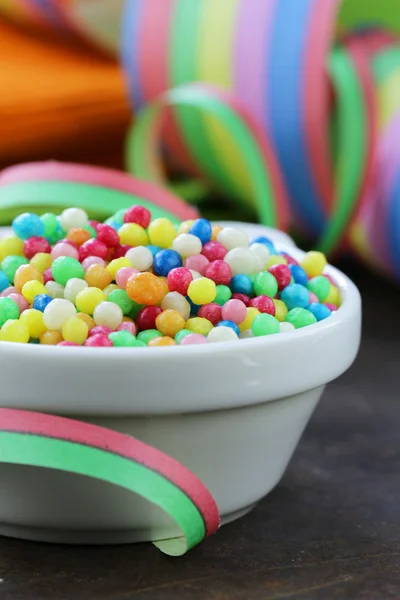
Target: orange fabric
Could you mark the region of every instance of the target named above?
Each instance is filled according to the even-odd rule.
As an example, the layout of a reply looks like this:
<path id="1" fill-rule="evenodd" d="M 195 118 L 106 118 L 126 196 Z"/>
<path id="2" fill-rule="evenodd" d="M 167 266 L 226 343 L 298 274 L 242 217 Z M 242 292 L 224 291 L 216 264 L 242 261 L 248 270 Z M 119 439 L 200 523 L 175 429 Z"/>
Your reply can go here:
<path id="1" fill-rule="evenodd" d="M 122 74 L 118 64 L 91 50 L 77 45 L 68 46 L 64 41 L 44 39 L 31 35 L 0 20 L 0 166 L 16 162 L 41 158 L 84 159 L 88 162 L 119 162 L 125 133 L 130 120 L 130 113 Z"/>

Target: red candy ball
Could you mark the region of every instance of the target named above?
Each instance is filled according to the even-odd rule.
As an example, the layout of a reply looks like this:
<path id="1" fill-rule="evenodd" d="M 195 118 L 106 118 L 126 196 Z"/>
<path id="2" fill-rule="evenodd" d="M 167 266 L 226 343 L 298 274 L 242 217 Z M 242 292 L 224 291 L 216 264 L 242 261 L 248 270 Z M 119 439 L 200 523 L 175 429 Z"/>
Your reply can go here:
<path id="1" fill-rule="evenodd" d="M 89 220 L 89 222 L 88 222 L 91 227 L 96 231 L 97 231 L 97 228 L 100 223 L 99 221 L 93 220 Z"/>
<path id="2" fill-rule="evenodd" d="M 288 265 L 299 265 L 298 261 L 294 258 L 288 254 L 286 253 L 282 253 L 282 255 L 287 261 Z"/>
<path id="3" fill-rule="evenodd" d="M 258 309 L 260 313 L 266 313 L 275 316 L 275 306 L 273 300 L 267 296 L 262 295 L 257 297 L 256 297 L 251 300 L 251 306 Z"/>
<path id="4" fill-rule="evenodd" d="M 211 262 L 218 260 L 223 260 L 227 253 L 227 249 L 223 245 L 217 241 L 209 241 L 203 246 L 202 250 L 202 254 Z"/>
<path id="5" fill-rule="evenodd" d="M 52 273 L 52 269 L 50 268 L 44 272 L 44 282 L 45 284 L 50 281 L 54 281 L 54 279 Z"/>
<path id="6" fill-rule="evenodd" d="M 250 307 L 251 301 L 250 297 L 244 294 L 238 293 L 233 293 L 231 299 L 236 299 L 241 301 L 247 306 L 245 307 Z"/>
<path id="7" fill-rule="evenodd" d="M 109 248 L 114 248 L 119 246 L 119 237 L 117 232 L 110 226 L 106 224 L 99 224 L 97 227 L 97 239 L 103 243 Z"/>
<path id="8" fill-rule="evenodd" d="M 143 331 L 151 329 L 157 329 L 156 324 L 156 319 L 159 314 L 163 312 L 159 306 L 149 306 L 140 310 L 136 318 L 136 323 L 139 330 Z"/>
<path id="9" fill-rule="evenodd" d="M 107 246 L 102 242 L 96 239 L 90 239 L 83 244 L 79 249 L 79 257 L 80 263 L 89 256 L 97 256 L 105 260 L 107 259 L 109 254 L 109 250 Z"/>
<path id="10" fill-rule="evenodd" d="M 89 332 L 89 337 L 92 337 L 96 335 L 103 335 L 107 336 L 114 331 L 110 328 L 106 326 L 94 326 Z"/>
<path id="11" fill-rule="evenodd" d="M 278 290 L 281 291 L 290 284 L 291 280 L 292 274 L 288 266 L 283 264 L 278 264 L 270 267 L 268 270 L 275 278 L 278 284 Z"/>
<path id="12" fill-rule="evenodd" d="M 131 247 L 132 246 L 124 244 L 126 245 L 120 245 L 115 248 L 113 254 L 113 259 L 115 259 L 125 257 L 126 254 L 129 249 L 131 249 Z"/>
<path id="13" fill-rule="evenodd" d="M 171 292 L 177 292 L 183 296 L 187 295 L 188 288 L 193 279 L 193 277 L 189 269 L 184 267 L 179 267 L 173 269 L 168 273 L 167 280 L 168 287 Z"/>
<path id="14" fill-rule="evenodd" d="M 210 303 L 202 306 L 201 307 L 198 312 L 198 317 L 208 319 L 215 327 L 222 319 L 222 307 L 215 303 Z"/>
<path id="15" fill-rule="evenodd" d="M 230 266 L 222 260 L 215 260 L 206 267 L 204 275 L 205 277 L 214 281 L 216 285 L 227 285 L 231 282 L 232 276 L 232 272 Z"/>
<path id="16" fill-rule="evenodd" d="M 30 260 L 38 253 L 51 253 L 51 247 L 49 243 L 45 238 L 41 237 L 32 237 L 25 240 L 23 249 L 25 257 Z"/>
<path id="17" fill-rule="evenodd" d="M 74 242 L 73 241 L 66 238 L 64 238 L 56 243 L 55 246 L 56 246 L 59 244 L 67 244 L 71 246 L 76 249 L 78 249 L 78 245 Z"/>
<path id="18" fill-rule="evenodd" d="M 135 223 L 139 225 L 145 229 L 149 227 L 151 220 L 151 214 L 149 210 L 142 206 L 133 206 L 127 210 L 124 216 L 124 223 Z"/>
<path id="19" fill-rule="evenodd" d="M 101 347 L 112 347 L 113 345 L 106 335 L 101 334 L 97 334 L 90 337 L 85 341 L 84 346 Z"/>

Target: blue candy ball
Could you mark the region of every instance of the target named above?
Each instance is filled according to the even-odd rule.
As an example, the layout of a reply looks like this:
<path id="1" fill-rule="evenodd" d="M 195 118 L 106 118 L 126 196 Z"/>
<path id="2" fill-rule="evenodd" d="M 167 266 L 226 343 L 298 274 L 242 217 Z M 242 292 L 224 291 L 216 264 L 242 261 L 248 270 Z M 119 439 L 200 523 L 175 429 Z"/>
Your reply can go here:
<path id="1" fill-rule="evenodd" d="M 287 286 L 281 293 L 281 299 L 286 305 L 289 311 L 297 307 L 301 308 L 305 308 L 310 302 L 310 294 L 308 290 L 303 286 L 299 284 L 295 283 Z"/>
<path id="2" fill-rule="evenodd" d="M 210 222 L 207 219 L 201 218 L 195 221 L 189 229 L 189 233 L 199 238 L 203 245 L 211 240 L 212 236 L 212 227 Z"/>
<path id="3" fill-rule="evenodd" d="M 178 252 L 173 250 L 167 249 L 159 252 L 154 256 L 153 266 L 155 273 L 161 276 L 167 276 L 172 269 L 177 268 L 182 266 L 182 259 Z"/>
<path id="4" fill-rule="evenodd" d="M 158 253 L 162 251 L 162 248 L 154 245 L 147 245 L 147 247 L 151 252 L 153 256 L 153 257 Z"/>
<path id="5" fill-rule="evenodd" d="M 45 232 L 45 225 L 37 215 L 30 213 L 23 213 L 14 219 L 12 226 L 14 232 L 20 239 L 25 240 L 31 237 L 43 237 Z"/>
<path id="6" fill-rule="evenodd" d="M 10 286 L 11 285 L 9 280 L 5 273 L 2 271 L 0 271 L 0 293 Z"/>
<path id="7" fill-rule="evenodd" d="M 308 282 L 308 277 L 305 271 L 301 266 L 295 265 L 289 265 L 289 268 L 292 274 L 295 283 L 299 284 L 303 286 L 307 286 Z"/>
<path id="8" fill-rule="evenodd" d="M 221 327 L 222 326 L 231 328 L 239 337 L 240 334 L 240 330 L 237 324 L 232 321 L 228 320 L 221 320 L 217 325 L 217 327 Z"/>
<path id="9" fill-rule="evenodd" d="M 35 296 L 32 307 L 33 308 L 42 312 L 44 312 L 46 306 L 54 299 L 50 296 L 45 294 L 40 294 L 36 296 Z"/>
<path id="10" fill-rule="evenodd" d="M 258 236 L 251 241 L 251 245 L 257 243 L 265 245 L 270 252 L 270 254 L 275 255 L 276 253 L 275 247 L 270 239 L 264 236 Z"/>
<path id="11" fill-rule="evenodd" d="M 187 298 L 186 298 L 190 305 L 191 309 L 191 316 L 193 317 L 197 316 L 198 313 L 201 307 L 201 305 L 198 305 L 193 302 L 188 296 Z"/>
<path id="12" fill-rule="evenodd" d="M 231 290 L 234 293 L 240 293 L 249 296 L 253 293 L 253 284 L 251 278 L 244 274 L 240 274 L 233 277 L 230 284 Z"/>
<path id="13" fill-rule="evenodd" d="M 318 322 L 319 321 L 324 320 L 332 314 L 330 308 L 320 303 L 311 303 L 305 308 L 309 311 L 314 315 Z"/>

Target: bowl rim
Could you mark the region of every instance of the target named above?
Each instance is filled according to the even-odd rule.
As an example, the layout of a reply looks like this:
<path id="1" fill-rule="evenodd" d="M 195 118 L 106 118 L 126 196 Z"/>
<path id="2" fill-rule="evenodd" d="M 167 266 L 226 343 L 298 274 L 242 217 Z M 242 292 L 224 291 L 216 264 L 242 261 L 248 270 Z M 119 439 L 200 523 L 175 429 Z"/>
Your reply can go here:
<path id="1" fill-rule="evenodd" d="M 135 357 L 135 364 L 151 361 L 161 360 L 165 363 L 180 360 L 180 365 L 189 360 L 200 359 L 205 355 L 213 355 L 217 359 L 220 353 L 244 351 L 250 349 L 264 351 L 291 344 L 293 340 L 308 342 L 314 337 L 320 337 L 328 330 L 351 317 L 356 305 L 360 303 L 360 294 L 355 284 L 343 273 L 331 265 L 327 265 L 325 272 L 332 276 L 341 293 L 342 303 L 339 309 L 328 318 L 315 324 L 296 330 L 268 336 L 264 336 L 245 339 L 207 344 L 183 346 L 143 348 L 112 348 L 82 347 L 60 347 L 56 351 L 54 346 L 0 342 L 0 355 L 7 347 L 7 353 L 14 355 L 17 361 L 30 360 L 32 356 L 41 357 L 45 360 L 52 360 L 58 357 L 57 351 L 65 364 L 80 357 L 84 360 L 96 358 L 97 360 L 114 364 Z M 282 243 L 276 240 L 275 245 L 279 251 L 286 251 L 294 256 L 298 260 L 303 258 L 306 253 L 290 243 Z"/>

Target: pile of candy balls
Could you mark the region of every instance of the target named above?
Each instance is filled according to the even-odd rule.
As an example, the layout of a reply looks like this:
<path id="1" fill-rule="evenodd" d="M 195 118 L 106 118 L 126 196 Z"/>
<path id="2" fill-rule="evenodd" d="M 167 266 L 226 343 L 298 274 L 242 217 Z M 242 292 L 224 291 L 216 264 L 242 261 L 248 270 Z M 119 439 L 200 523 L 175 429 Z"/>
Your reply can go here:
<path id="1" fill-rule="evenodd" d="M 118 347 L 154 347 L 214 343 L 284 333 L 314 324 L 329 317 L 340 305 L 340 292 L 331 277 L 325 274 L 326 257 L 318 252 L 309 252 L 300 263 L 287 253 L 277 251 L 269 238 L 259 236 L 251 241 L 241 229 L 214 225 L 204 218 L 183 222 L 178 226 L 165 217 L 152 220 L 150 211 L 143 206 L 135 205 L 114 215 L 103 223 L 91 220 L 81 208 L 68 208 L 58 216 L 50 212 L 39 216 L 29 213 L 20 214 L 12 223 L 13 234 L 0 239 L 0 341 L 65 346 Z"/>

